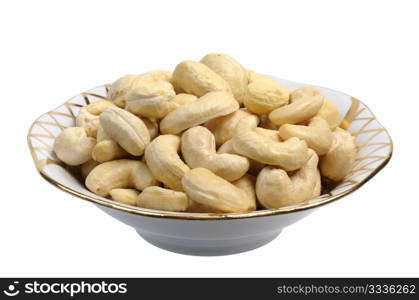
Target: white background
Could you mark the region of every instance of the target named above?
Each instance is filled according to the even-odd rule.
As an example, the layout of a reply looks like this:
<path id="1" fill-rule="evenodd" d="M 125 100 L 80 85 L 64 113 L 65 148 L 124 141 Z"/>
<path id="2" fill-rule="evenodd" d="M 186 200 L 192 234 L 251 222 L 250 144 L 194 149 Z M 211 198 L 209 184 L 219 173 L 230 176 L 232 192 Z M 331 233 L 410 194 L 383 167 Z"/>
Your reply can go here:
<path id="1" fill-rule="evenodd" d="M 418 6 L 416 1 L 173 1 L 2 1 L 0 5 L 0 128 L 1 152 L 0 187 L 0 276 L 357 276 L 419 276 L 419 221 L 418 171 L 419 81 Z M 330 87 L 351 94 L 366 102 L 393 137 L 395 148 L 394 157 L 386 168 L 365 186 L 350 196 L 325 207 L 287 229 L 274 242 L 254 251 L 226 257 L 193 257 L 169 253 L 147 244 L 130 228 L 109 217 L 91 204 L 69 195 L 46 183 L 36 172 L 26 144 L 26 135 L 30 125 L 37 116 L 57 106 L 77 93 L 111 81 L 127 73 L 138 73 L 158 68 L 171 69 L 183 59 L 199 59 L 208 52 L 228 53 L 250 69 L 292 80 Z"/>

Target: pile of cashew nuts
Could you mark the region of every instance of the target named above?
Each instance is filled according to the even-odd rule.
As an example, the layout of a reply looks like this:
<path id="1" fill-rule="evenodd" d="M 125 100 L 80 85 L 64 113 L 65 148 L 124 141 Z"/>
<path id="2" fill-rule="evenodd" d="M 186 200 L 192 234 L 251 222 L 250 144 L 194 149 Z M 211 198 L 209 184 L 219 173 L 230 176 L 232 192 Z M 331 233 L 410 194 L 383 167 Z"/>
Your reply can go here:
<path id="1" fill-rule="evenodd" d="M 184 61 L 177 65 L 173 72 L 157 70 L 138 75 L 127 75 L 117 80 L 110 86 L 109 99 L 93 103 L 81 108 L 75 127 L 67 128 L 56 138 L 54 148 L 57 157 L 67 165 L 77 166 L 87 188 L 93 193 L 129 205 L 151 209 L 180 212 L 231 213 L 284 207 L 308 201 L 321 195 L 322 181 L 340 182 L 346 176 L 355 160 L 356 148 L 353 137 L 345 128 L 337 106 L 322 96 L 320 92 L 310 87 L 290 90 L 270 78 L 246 69 L 231 57 L 221 54 L 208 54 L 200 61 Z"/>

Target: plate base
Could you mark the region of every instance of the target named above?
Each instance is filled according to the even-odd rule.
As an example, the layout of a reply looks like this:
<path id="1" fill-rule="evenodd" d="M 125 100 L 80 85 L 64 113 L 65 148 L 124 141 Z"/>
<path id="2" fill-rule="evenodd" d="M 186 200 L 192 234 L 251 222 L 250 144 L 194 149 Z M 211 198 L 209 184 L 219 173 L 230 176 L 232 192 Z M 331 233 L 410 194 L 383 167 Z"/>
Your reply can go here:
<path id="1" fill-rule="evenodd" d="M 145 240 L 151 244 L 162 249 L 173 252 L 182 254 L 200 256 L 217 256 L 234 254 L 252 250 L 260 247 L 268 243 L 277 237 L 281 231 L 252 237 L 247 237 L 235 239 L 221 240 L 200 240 L 176 238 L 152 234 L 138 230 L 135 231 Z"/>

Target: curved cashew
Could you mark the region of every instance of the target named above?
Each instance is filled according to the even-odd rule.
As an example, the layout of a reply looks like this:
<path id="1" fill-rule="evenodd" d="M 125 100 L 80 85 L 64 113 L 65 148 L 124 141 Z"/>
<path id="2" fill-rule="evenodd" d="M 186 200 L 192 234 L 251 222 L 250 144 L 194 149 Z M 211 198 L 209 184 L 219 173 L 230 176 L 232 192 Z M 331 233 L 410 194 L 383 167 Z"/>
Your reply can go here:
<path id="1" fill-rule="evenodd" d="M 340 125 L 342 121 L 342 117 L 337 106 L 334 103 L 327 99 L 324 99 L 324 102 L 322 106 L 318 112 L 317 112 L 316 116 L 320 117 L 324 119 L 328 122 L 330 129 L 333 130 Z"/>
<path id="2" fill-rule="evenodd" d="M 179 212 L 188 210 L 188 199 L 185 193 L 155 186 L 151 187 L 148 187 L 142 191 L 137 198 L 137 206 L 150 209 Z"/>
<path id="3" fill-rule="evenodd" d="M 140 161 L 124 159 L 119 160 L 109 161 L 99 165 L 92 170 L 87 177 L 85 183 L 88 189 L 94 193 L 103 197 L 107 197 L 110 191 L 117 188 L 134 188 L 138 190 L 142 190 L 149 186 L 157 185 L 156 179 L 154 178 L 146 164 Z"/>
<path id="4" fill-rule="evenodd" d="M 205 127 L 207 128 L 214 134 L 216 145 L 219 146 L 232 138 L 234 129 L 239 121 L 243 118 L 252 114 L 244 109 L 240 109 L 232 113 L 218 118 L 213 119 L 205 123 Z"/>
<path id="5" fill-rule="evenodd" d="M 161 181 L 167 186 L 172 189 L 180 191 L 182 190 L 181 179 L 185 173 L 190 169 L 181 159 L 178 154 L 180 147 L 180 137 L 173 135 L 160 135 L 151 142 L 147 147 L 145 151 L 145 159 L 151 171 L 157 180 Z"/>
<path id="6" fill-rule="evenodd" d="M 289 103 L 289 90 L 277 82 L 265 76 L 249 71 L 249 82 L 245 96 L 244 100 L 244 104 L 247 109 L 251 112 L 258 114 L 264 114 L 268 113 L 277 108 L 285 105 Z"/>
<path id="7" fill-rule="evenodd" d="M 131 89 L 126 94 L 125 98 L 126 102 L 125 109 L 137 115 L 154 118 L 162 118 L 177 107 L 177 105 L 171 101 L 175 96 L 176 94 L 172 85 L 166 81 L 147 81 L 135 79 L 132 84 Z"/>
<path id="8" fill-rule="evenodd" d="M 356 146 L 354 142 L 354 137 L 348 132 L 338 127 L 333 133 L 333 142 L 331 147 L 327 154 L 321 159 L 320 164 L 320 168 L 322 175 L 332 180 L 337 181 L 343 180 L 344 178 L 349 172 L 355 160 L 356 152 Z"/>
<path id="9" fill-rule="evenodd" d="M 174 85 L 180 88 L 187 93 L 193 94 L 199 97 L 204 95 L 209 92 L 216 91 L 227 91 L 232 92 L 228 82 L 204 64 L 199 62 L 191 61 L 184 61 L 177 65 L 173 73 L 173 81 Z"/>
<path id="10" fill-rule="evenodd" d="M 271 137 L 259 133 L 255 130 L 258 124 L 258 118 L 255 116 L 250 116 L 240 120 L 234 131 L 233 140 L 233 144 L 234 150 L 238 153 L 262 163 L 279 166 L 288 171 L 297 170 L 307 161 L 308 158 L 307 143 L 296 138 L 291 138 L 283 142 L 275 142 Z"/>
<path id="11" fill-rule="evenodd" d="M 100 163 L 113 160 L 122 158 L 127 156 L 128 154 L 119 144 L 110 138 L 108 134 L 107 135 L 103 128 L 99 123 L 97 134 L 97 143 L 93 149 L 92 154 L 92 159 Z"/>
<path id="12" fill-rule="evenodd" d="M 100 123 L 107 135 L 121 146 L 124 150 L 133 155 L 142 155 L 146 146 L 150 141 L 150 136 L 146 126 L 142 120 L 129 112 L 119 108 L 111 108 L 108 109 L 100 115 Z"/>
<path id="13" fill-rule="evenodd" d="M 166 116 L 170 112 L 182 105 L 193 102 L 199 98 L 194 95 L 182 93 L 175 95 L 173 88 L 168 82 L 158 82 L 156 83 L 144 83 L 147 85 L 142 90 L 142 96 L 140 97 L 137 95 L 132 97 L 134 100 L 128 101 L 125 108 L 132 113 L 143 116 L 147 116 L 153 119 L 160 119 Z M 161 89 L 161 93 L 157 91 L 159 85 Z M 126 97 L 130 100 L 130 95 Z M 133 96 L 133 93 L 128 94 Z"/>
<path id="14" fill-rule="evenodd" d="M 318 189 L 318 183 L 320 179 L 319 173 L 317 168 L 318 160 L 318 156 L 313 150 L 309 149 L 310 158 L 303 167 L 290 177 L 284 170 L 275 168 L 270 166 L 265 167 L 258 175 L 256 185 L 256 192 L 259 202 L 266 208 L 278 208 L 303 202 L 318 196 L 313 193 Z"/>
<path id="15" fill-rule="evenodd" d="M 287 124 L 294 124 L 304 122 L 308 120 L 318 113 L 324 102 L 324 98 L 317 92 L 308 87 L 294 90 L 290 95 L 291 103 L 282 107 L 280 107 L 274 110 L 269 114 L 269 118 L 273 123 L 277 125 Z"/>
<path id="16" fill-rule="evenodd" d="M 262 170 L 265 165 L 255 160 L 248 158 L 249 162 L 249 168 L 248 173 L 252 175 L 256 175 Z M 221 154 L 223 153 L 238 154 L 238 153 L 234 151 L 232 138 L 218 148 L 217 153 Z"/>
<path id="17" fill-rule="evenodd" d="M 116 80 L 110 87 L 108 94 L 108 96 L 115 105 L 122 108 L 125 106 L 125 95 L 127 91 L 131 88 L 131 85 L 134 80 L 137 76 L 137 75 L 128 74 Z"/>
<path id="18" fill-rule="evenodd" d="M 183 157 L 190 168 L 196 168 L 201 167 L 206 168 L 221 177 L 229 181 L 233 181 L 242 177 L 249 170 L 249 162 L 247 158 L 239 155 L 231 154 L 217 154 L 214 136 L 207 128 L 201 126 L 197 126 L 189 129 L 183 133 L 181 140 L 181 146 Z"/>
<path id="19" fill-rule="evenodd" d="M 98 165 L 100 164 L 100 163 L 92 159 L 89 160 L 81 165 L 80 170 L 80 175 L 81 175 L 84 180 L 92 170 Z"/>
<path id="20" fill-rule="evenodd" d="M 200 62 L 207 66 L 224 79 L 225 79 L 230 86 L 233 94 L 236 100 L 240 103 L 242 103 L 245 96 L 247 84 L 248 84 L 248 77 L 247 70 L 238 62 L 229 56 L 224 54 L 212 53 L 202 58 Z"/>
<path id="21" fill-rule="evenodd" d="M 330 129 L 333 130 L 340 125 L 342 119 L 342 115 L 341 117 L 338 107 L 334 103 L 327 99 L 323 97 L 323 104 L 315 116 L 321 117 L 328 122 Z M 321 93 L 317 90 L 316 90 L 311 87 L 308 86 L 297 89 L 291 95 L 291 101 L 297 100 L 301 98 L 307 97 L 322 97 Z"/>
<path id="22" fill-rule="evenodd" d="M 109 193 L 111 197 L 114 201 L 133 206 L 136 206 L 137 200 L 139 193 L 136 189 L 124 189 L 118 188 L 116 189 L 112 189 Z"/>
<path id="23" fill-rule="evenodd" d="M 96 138 L 88 137 L 84 129 L 80 127 L 71 127 L 65 129 L 56 137 L 53 148 L 58 158 L 65 163 L 69 165 L 74 166 L 82 164 L 86 162 L 91 159 L 91 154 L 92 150 L 96 143 Z"/>
<path id="24" fill-rule="evenodd" d="M 216 211 L 225 212 L 243 212 L 250 211 L 253 206 L 252 198 L 243 190 L 239 188 L 222 178 L 216 175 L 207 169 L 203 168 L 195 168 L 185 173 L 182 179 L 182 184 L 186 194 L 191 200 L 213 209 Z"/>
<path id="25" fill-rule="evenodd" d="M 268 139 L 274 142 L 280 142 L 281 140 L 278 131 L 259 127 L 256 127 L 254 130 L 256 133 L 262 135 Z M 233 143 L 233 139 L 231 139 L 227 141 L 222 145 L 221 145 L 217 151 L 219 153 L 223 153 L 240 154 L 236 152 L 235 153 Z"/>
<path id="26" fill-rule="evenodd" d="M 99 124 L 99 115 L 108 108 L 117 107 L 112 102 L 105 100 L 101 101 L 95 102 L 81 108 L 79 114 L 76 119 L 76 126 L 84 128 L 88 136 L 92 137 L 96 137 Z"/>
<path id="27" fill-rule="evenodd" d="M 308 147 L 314 150 L 318 155 L 322 155 L 326 154 L 331 146 L 333 138 L 332 133 L 327 122 L 323 119 L 319 117 L 313 117 L 309 122 L 308 126 L 300 125 L 285 124 L 280 127 L 279 132 L 280 137 L 285 140 L 292 137 L 296 137 L 307 142 Z"/>
<path id="28" fill-rule="evenodd" d="M 253 176 L 246 174 L 241 178 L 231 183 L 245 192 L 247 196 L 251 199 L 251 203 L 249 211 L 256 210 L 257 204 L 256 194 L 255 190 L 255 186 L 256 178 Z M 189 199 L 188 212 L 205 213 L 221 213 L 224 211 L 216 209 L 216 207 L 203 204 Z"/>
<path id="29" fill-rule="evenodd" d="M 113 83 L 110 88 L 108 95 L 112 102 L 121 108 L 125 107 L 126 101 L 126 97 L 127 93 L 131 91 L 134 85 L 139 82 L 152 82 L 163 81 L 172 82 L 172 73 L 168 71 L 156 70 L 137 75 L 126 75 L 120 78 Z"/>
<path id="30" fill-rule="evenodd" d="M 254 130 L 256 133 L 262 135 L 274 142 L 274 143 L 281 142 L 281 140 L 279 136 L 278 130 L 266 129 L 267 128 L 257 127 Z M 263 168 L 265 164 L 253 159 L 249 159 L 249 164 L 250 164 L 248 172 L 253 175 L 257 175 Z M 219 149 L 219 153 L 224 153 L 222 152 L 238 154 L 234 150 L 233 141 L 232 139 L 223 144 Z"/>
<path id="31" fill-rule="evenodd" d="M 231 93 L 220 91 L 216 91 L 214 92 L 210 92 L 200 98 L 196 101 L 180 106 L 176 109 L 165 116 L 160 123 L 160 129 L 163 134 L 177 134 L 188 128 L 199 125 L 215 118 L 229 114 L 239 109 L 239 105 Z"/>
<path id="32" fill-rule="evenodd" d="M 171 102 L 175 103 L 178 107 L 179 106 L 190 103 L 197 100 L 198 98 L 197 96 L 190 94 L 183 93 L 179 93 L 173 98 L 172 98 Z"/>

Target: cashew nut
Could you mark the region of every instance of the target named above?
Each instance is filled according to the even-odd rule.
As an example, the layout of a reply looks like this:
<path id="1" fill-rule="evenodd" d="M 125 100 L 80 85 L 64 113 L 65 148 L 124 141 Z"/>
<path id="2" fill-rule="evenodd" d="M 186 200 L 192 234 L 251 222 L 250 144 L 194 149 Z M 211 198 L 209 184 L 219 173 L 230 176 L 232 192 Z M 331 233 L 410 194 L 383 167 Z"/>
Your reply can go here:
<path id="1" fill-rule="evenodd" d="M 145 151 L 145 158 L 146 162 L 156 179 L 162 182 L 167 186 L 172 189 L 180 191 L 182 190 L 181 179 L 185 173 L 190 169 L 181 159 L 178 153 L 180 149 L 180 137 L 173 135 L 160 135 L 151 142 L 147 147 Z"/>
<path id="2" fill-rule="evenodd" d="M 243 102 L 245 95 L 248 81 L 248 77 L 247 70 L 238 62 L 229 56 L 224 54 L 211 53 L 207 55 L 201 59 L 201 63 L 205 64 L 207 66 L 224 79 L 225 79 L 230 86 L 233 94 L 235 98 L 239 103 Z"/>
<path id="3" fill-rule="evenodd" d="M 126 102 L 125 109 L 137 115 L 154 118 L 162 118 L 177 107 L 177 105 L 171 101 L 176 95 L 173 87 L 168 81 L 145 81 L 136 79 L 132 84 L 131 89 L 126 94 L 125 98 Z"/>
<path id="4" fill-rule="evenodd" d="M 256 177 L 246 174 L 241 178 L 231 183 L 240 189 L 241 189 L 250 197 L 251 201 L 251 206 L 249 210 L 255 210 L 257 205 L 255 187 Z M 221 213 L 224 211 L 216 209 L 216 207 L 203 204 L 189 199 L 188 212 L 205 213 Z"/>
<path id="5" fill-rule="evenodd" d="M 337 181 L 343 180 L 350 170 L 355 160 L 356 152 L 356 146 L 354 142 L 354 137 L 348 132 L 338 127 L 337 127 L 333 133 L 333 142 L 331 147 L 327 154 L 320 160 L 320 168 L 322 175 L 332 180 Z"/>
<path id="6" fill-rule="evenodd" d="M 342 121 L 342 117 L 337 106 L 334 103 L 327 99 L 324 99 L 323 105 L 317 113 L 316 116 L 321 117 L 327 121 L 331 130 L 333 130 L 340 125 Z"/>
<path id="7" fill-rule="evenodd" d="M 318 191 L 318 183 L 320 179 L 317 167 L 318 161 L 318 156 L 313 150 L 309 149 L 309 153 L 310 157 L 306 163 L 290 177 L 284 170 L 269 166 L 265 167 L 258 175 L 256 185 L 256 192 L 259 202 L 266 208 L 278 208 L 296 204 L 307 201 L 317 196 L 313 191 Z"/>
<path id="8" fill-rule="evenodd" d="M 277 108 L 285 105 L 289 103 L 289 90 L 277 82 L 265 76 L 258 74 L 254 72 L 249 72 L 249 82 L 246 93 L 244 99 L 244 104 L 247 109 L 251 112 L 258 114 L 264 114 L 268 113 Z"/>
<path id="9" fill-rule="evenodd" d="M 248 173 L 252 175 L 257 175 L 260 171 L 265 165 L 255 160 L 248 158 L 249 162 L 249 168 Z M 234 150 L 233 146 L 233 142 L 231 138 L 218 148 L 217 153 L 221 154 L 224 153 L 237 154 Z"/>
<path id="10" fill-rule="evenodd" d="M 272 165 L 279 166 L 288 171 L 296 170 L 303 166 L 309 157 L 308 154 L 306 142 L 302 141 L 297 138 L 291 138 L 283 142 L 272 140 L 272 137 L 261 134 L 255 130 L 258 124 L 258 118 L 255 116 L 249 116 L 239 121 L 235 129 L 233 137 L 233 144 L 234 150 L 238 153 L 253 159 L 259 162 Z"/>
<path id="11" fill-rule="evenodd" d="M 308 126 L 300 125 L 285 124 L 280 127 L 279 132 L 280 137 L 285 140 L 292 137 L 296 137 L 307 142 L 308 147 L 314 150 L 319 156 L 327 153 L 332 143 L 333 138 L 332 133 L 327 122 L 323 118 L 317 117 L 313 117 L 309 122 Z"/>
<path id="12" fill-rule="evenodd" d="M 140 91 L 140 97 L 136 89 L 127 96 L 128 99 L 132 98 L 136 100 L 127 101 L 126 109 L 135 114 L 161 119 L 162 118 L 175 109 L 180 106 L 194 101 L 199 98 L 194 95 L 182 93 L 176 95 L 175 96 L 173 86 L 167 82 L 161 81 L 160 82 L 150 83 L 145 82 L 143 87 Z M 135 94 L 136 90 L 138 94 Z"/>
<path id="13" fill-rule="evenodd" d="M 140 82 L 146 82 L 150 83 L 153 82 L 164 81 L 171 82 L 172 77 L 172 73 L 168 71 L 156 70 L 137 75 L 126 75 L 120 78 L 113 83 L 110 88 L 108 95 L 113 103 L 122 108 L 124 108 L 126 104 L 126 97 L 129 92 Z"/>
<path id="14" fill-rule="evenodd" d="M 249 162 L 247 158 L 239 155 L 231 154 L 217 154 L 214 136 L 207 128 L 201 126 L 197 126 L 189 129 L 183 133 L 181 140 L 181 146 L 183 157 L 190 168 L 197 168 L 199 167 L 206 168 L 215 174 L 229 181 L 233 181 L 242 177 L 249 170 Z"/>
<path id="15" fill-rule="evenodd" d="M 133 206 L 136 206 L 137 200 L 139 193 L 136 189 L 127 189 L 115 188 L 117 189 L 112 189 L 109 193 L 111 197 L 114 201 Z"/>
<path id="16" fill-rule="evenodd" d="M 88 136 L 92 137 L 96 137 L 99 124 L 99 115 L 108 108 L 113 107 L 117 107 L 112 102 L 105 100 L 101 101 L 95 102 L 81 108 L 79 114 L 76 119 L 76 126 L 84 128 Z"/>
<path id="17" fill-rule="evenodd" d="M 216 145 L 219 146 L 232 138 L 234 129 L 239 121 L 241 119 L 252 114 L 245 109 L 240 109 L 232 113 L 218 118 L 213 119 L 205 123 L 205 127 L 206 127 L 213 133 L 215 137 Z"/>
<path id="18" fill-rule="evenodd" d="M 137 206 L 150 209 L 179 212 L 188 210 L 188 199 L 185 193 L 155 186 L 145 188 L 139 195 L 136 202 Z"/>
<path id="19" fill-rule="evenodd" d="M 213 92 L 210 92 L 193 102 L 180 106 L 165 116 L 160 123 L 160 129 L 163 134 L 177 134 L 188 128 L 199 125 L 205 122 L 218 117 L 227 115 L 239 109 L 239 105 L 231 93 L 223 91 L 217 91 Z"/>
<path id="20" fill-rule="evenodd" d="M 304 88 L 298 89 L 292 92 L 290 96 L 291 102 L 290 104 L 280 107 L 274 110 L 269 114 L 269 118 L 273 123 L 277 125 L 287 124 L 294 124 L 304 122 L 310 119 L 315 115 L 316 115 L 322 106 L 325 99 L 317 92 L 310 88 L 306 87 Z"/>
<path id="21" fill-rule="evenodd" d="M 264 128 L 258 127 L 254 129 L 256 133 L 257 133 L 264 136 L 268 139 L 272 140 L 274 142 L 280 142 L 279 134 L 277 130 L 266 129 Z M 248 173 L 253 174 L 251 175 L 256 175 L 262 170 L 265 165 L 265 164 L 253 159 L 249 159 L 249 168 Z M 217 152 L 218 153 L 226 153 L 237 154 L 237 153 L 234 149 L 233 144 L 233 140 L 231 139 L 220 146 Z"/>
<path id="22" fill-rule="evenodd" d="M 74 166 L 82 164 L 86 162 L 91 159 L 91 154 L 92 150 L 96 143 L 96 138 L 88 137 L 86 133 L 84 128 L 80 127 L 71 127 L 65 129 L 56 137 L 53 148 L 58 158 L 65 163 L 69 165 Z"/>
<path id="23" fill-rule="evenodd" d="M 149 186 L 157 185 L 156 179 L 154 178 L 146 164 L 140 161 L 125 159 L 109 161 L 99 165 L 92 170 L 87 177 L 85 183 L 88 189 L 94 193 L 106 198 L 110 191 L 119 188 L 134 188 L 138 190 L 142 190 Z"/>
<path id="24" fill-rule="evenodd" d="M 187 93 L 193 94 L 199 97 L 204 95 L 209 92 L 216 91 L 227 91 L 231 92 L 231 89 L 227 81 L 220 76 L 203 63 L 192 61 L 184 61 L 177 65 L 173 73 L 173 81 L 174 85 L 180 88 Z"/>
<path id="25" fill-rule="evenodd" d="M 224 212 L 243 212 L 250 211 L 254 204 L 251 197 L 246 192 L 208 170 L 204 168 L 195 168 L 185 173 L 182 179 L 182 185 L 188 198 L 196 202 L 209 207 L 217 211 Z"/>
<path id="26" fill-rule="evenodd" d="M 335 104 L 329 100 L 323 97 L 323 104 L 315 116 L 321 117 L 327 121 L 331 130 L 333 130 L 341 124 L 342 118 L 340 114 L 339 110 Z M 298 89 L 294 91 L 291 95 L 291 102 L 298 99 L 306 97 L 322 97 L 321 93 L 317 90 L 316 90 L 311 87 L 307 86 Z"/>
<path id="27" fill-rule="evenodd" d="M 97 134 L 97 143 L 93 149 L 92 154 L 92 158 L 96 161 L 100 163 L 113 160 L 122 158 L 127 156 L 128 154 L 119 144 L 110 138 L 108 134 L 107 135 L 103 128 L 99 123 Z"/>
<path id="28" fill-rule="evenodd" d="M 125 105 L 125 95 L 127 91 L 131 88 L 131 85 L 134 80 L 137 76 L 138 75 L 134 75 L 130 74 L 122 77 L 115 81 L 110 87 L 108 95 L 112 102 L 119 107 L 123 108 Z"/>
<path id="29" fill-rule="evenodd" d="M 150 141 L 150 135 L 146 126 L 141 119 L 129 112 L 119 108 L 111 108 L 108 109 L 100 115 L 100 123 L 107 135 L 121 146 L 124 150 L 133 155 L 142 155 L 146 146 Z"/>

